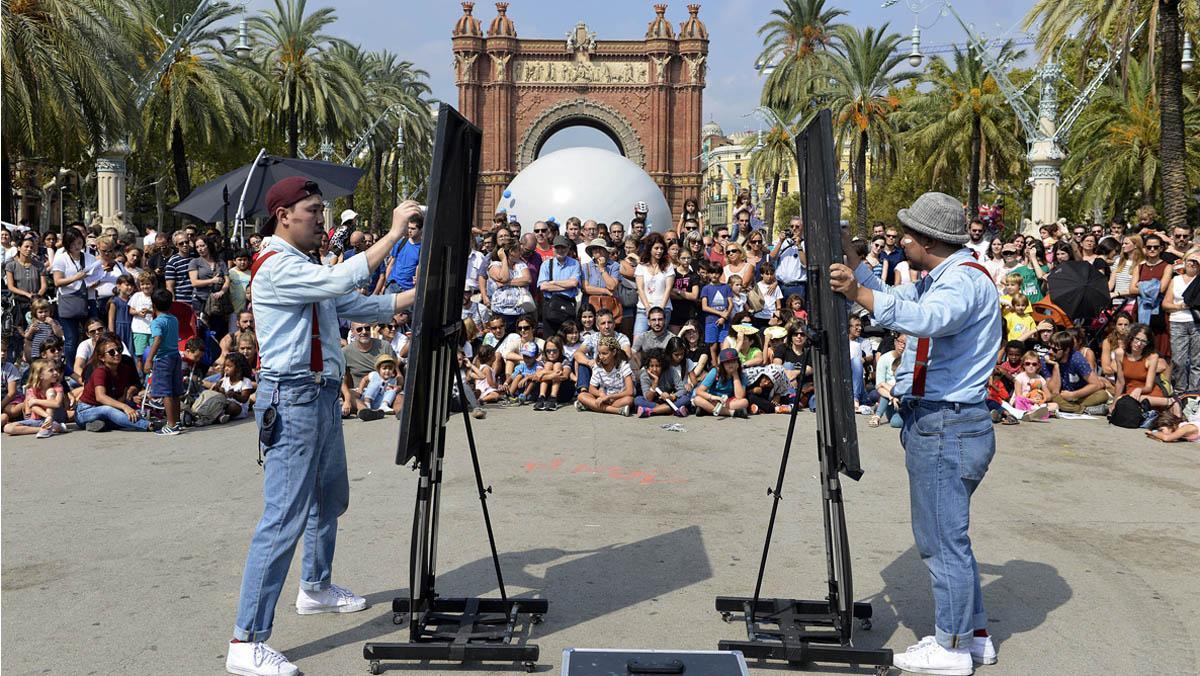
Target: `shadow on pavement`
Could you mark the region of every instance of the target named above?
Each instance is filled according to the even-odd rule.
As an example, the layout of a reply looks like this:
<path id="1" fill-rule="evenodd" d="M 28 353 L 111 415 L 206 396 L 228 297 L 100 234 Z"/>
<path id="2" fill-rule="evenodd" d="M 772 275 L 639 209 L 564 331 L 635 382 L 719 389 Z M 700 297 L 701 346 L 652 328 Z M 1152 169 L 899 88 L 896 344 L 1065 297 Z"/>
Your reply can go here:
<path id="1" fill-rule="evenodd" d="M 553 548 L 540 548 L 499 555 L 506 588 L 526 588 L 535 591 L 509 595 L 515 597 L 544 597 L 550 599 L 550 609 L 533 640 L 684 588 L 710 578 L 712 572 L 699 527 L 691 526 L 634 542 L 607 546 L 596 550 L 570 551 Z M 360 625 L 317 640 L 286 649 L 289 659 L 299 660 L 347 645 L 375 640 L 406 642 L 409 627 L 393 625 L 389 611 Z M 437 591 L 442 597 L 499 596 L 491 556 L 486 556 L 437 576 Z M 389 608 L 393 597 L 408 595 L 407 588 L 366 594 L 371 606 Z M 544 568 L 545 577 L 537 577 L 529 568 Z"/>
<path id="2" fill-rule="evenodd" d="M 1054 567 L 1044 563 L 1021 560 L 1011 560 L 1001 565 L 981 563 L 980 570 L 984 581 L 982 591 L 989 618 L 989 630 L 997 646 L 1013 635 L 1031 631 L 1042 624 L 1050 612 L 1065 604 L 1073 595 L 1071 588 Z M 873 604 L 873 631 L 856 633 L 856 639 L 865 639 L 869 645 L 886 645 L 901 625 L 910 628 L 917 637 L 933 634 L 934 611 L 928 570 L 913 546 L 881 571 L 885 587 L 879 595 L 864 600 Z"/>

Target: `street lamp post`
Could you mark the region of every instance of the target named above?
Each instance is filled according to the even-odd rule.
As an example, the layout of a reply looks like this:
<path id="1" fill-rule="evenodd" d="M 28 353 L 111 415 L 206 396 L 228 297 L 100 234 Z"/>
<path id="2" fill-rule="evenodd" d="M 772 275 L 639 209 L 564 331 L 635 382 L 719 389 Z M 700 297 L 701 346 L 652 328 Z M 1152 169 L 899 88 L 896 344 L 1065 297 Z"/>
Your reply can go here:
<path id="1" fill-rule="evenodd" d="M 1065 142 L 1073 125 L 1118 61 L 1119 53 L 1113 51 L 1103 63 L 1097 58 L 1088 63 L 1098 72 L 1078 94 L 1063 114 L 1058 115 L 1059 85 L 1064 80 L 1062 67 L 1052 55 L 1037 71 L 1034 78 L 1023 88 L 1017 88 L 1009 79 L 1003 64 L 989 52 L 988 45 L 959 15 L 948 0 L 940 0 L 939 16 L 952 14 L 968 35 L 970 46 L 993 78 L 1024 129 L 1028 146 L 1027 156 L 1031 169 L 1028 181 L 1033 189 L 1030 211 L 1034 225 L 1052 223 L 1058 220 L 1058 191 L 1061 181 L 1061 166 L 1066 157 Z M 1040 85 L 1039 103 L 1036 111 L 1025 101 L 1025 90 L 1036 83 Z M 919 51 L 919 30 L 914 27 L 912 50 L 909 58 L 911 65 L 918 66 L 922 58 Z M 908 9 L 916 14 L 935 3 L 905 2 Z M 1133 43 L 1145 25 L 1143 21 L 1131 33 L 1125 45 Z M 887 0 L 882 7 L 890 7 L 901 0 Z"/>

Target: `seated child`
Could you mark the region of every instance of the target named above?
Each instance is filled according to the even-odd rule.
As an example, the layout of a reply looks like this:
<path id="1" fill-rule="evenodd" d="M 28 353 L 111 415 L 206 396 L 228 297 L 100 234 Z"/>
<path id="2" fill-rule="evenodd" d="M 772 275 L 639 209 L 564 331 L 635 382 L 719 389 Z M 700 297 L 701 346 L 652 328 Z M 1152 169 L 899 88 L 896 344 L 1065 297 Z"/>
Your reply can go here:
<path id="1" fill-rule="evenodd" d="M 392 412 L 399 405 L 395 403 L 399 397 L 402 404 L 396 359 L 390 354 L 379 354 L 374 363 L 374 370 L 361 378 L 359 385 L 363 407 L 358 413 L 358 417 L 364 421 L 381 419 L 386 413 Z"/>
<path id="2" fill-rule="evenodd" d="M 721 350 L 718 356 L 718 366 L 713 368 L 693 392 L 693 401 L 698 409 L 697 414 L 723 415 L 744 418 L 748 417 L 749 402 L 746 396 L 746 389 L 749 384 L 743 372 L 737 351 L 731 348 L 726 348 Z"/>
<path id="3" fill-rule="evenodd" d="M 538 390 L 538 399 L 533 410 L 546 411 L 552 411 L 557 410 L 561 383 L 570 381 L 572 369 L 564 362 L 561 338 L 553 337 L 545 339 L 542 365 L 533 377 L 540 383 Z"/>
<path id="4" fill-rule="evenodd" d="M 1058 405 L 1050 401 L 1052 397 L 1046 379 L 1039 374 L 1041 362 L 1036 353 L 1028 350 L 1022 357 L 1022 371 L 1014 376 L 1014 385 L 1010 403 L 1016 410 L 1025 412 L 1024 418 L 1036 421 L 1044 421 L 1057 414 Z"/>
<path id="5" fill-rule="evenodd" d="M 534 392 L 538 384 L 537 373 L 543 364 L 537 360 L 540 350 L 536 342 L 528 342 L 520 347 L 521 362 L 515 366 L 507 386 L 509 397 L 514 398 L 522 405 L 533 399 Z"/>
<path id="6" fill-rule="evenodd" d="M 481 345 L 469 367 L 469 377 L 473 382 L 477 400 L 481 403 L 493 403 L 499 401 L 502 397 L 502 393 L 498 389 L 492 364 L 495 360 L 496 352 L 494 345 L 486 344 Z"/>
<path id="7" fill-rule="evenodd" d="M 1031 312 L 1028 298 L 1019 292 L 1012 296 L 1010 310 L 1003 313 L 1007 328 L 1006 341 L 1025 341 L 1036 332 L 1037 322 Z"/>
<path id="8" fill-rule="evenodd" d="M 66 399 L 62 381 L 62 367 L 48 360 L 38 359 L 31 364 L 25 390 L 25 397 L 23 403 L 24 419 L 5 424 L 3 431 L 11 436 L 34 434 L 40 439 L 65 432 L 66 411 L 64 406 Z"/>
<path id="9" fill-rule="evenodd" d="M 595 367 L 592 371 L 588 390 L 579 392 L 575 406 L 578 411 L 590 411 L 628 416 L 633 414 L 634 388 L 633 375 L 625 353 L 616 337 L 612 336 L 601 336 L 597 342 Z"/>
<path id="10" fill-rule="evenodd" d="M 228 398 L 226 413 L 232 420 L 247 416 L 249 411 L 250 399 L 256 387 L 255 383 L 250 379 L 250 369 L 249 365 L 241 354 L 234 352 L 226 356 L 223 365 L 223 375 L 216 388 Z"/>
<path id="11" fill-rule="evenodd" d="M 688 405 L 690 398 L 684 383 L 680 380 L 678 368 L 673 368 L 670 359 L 664 350 L 655 348 L 646 353 L 644 366 L 640 370 L 640 382 L 642 395 L 635 398 L 638 417 L 643 418 L 655 415 L 666 415 L 673 414 L 683 418 L 688 414 Z M 683 351 L 680 346 L 680 359 Z"/>

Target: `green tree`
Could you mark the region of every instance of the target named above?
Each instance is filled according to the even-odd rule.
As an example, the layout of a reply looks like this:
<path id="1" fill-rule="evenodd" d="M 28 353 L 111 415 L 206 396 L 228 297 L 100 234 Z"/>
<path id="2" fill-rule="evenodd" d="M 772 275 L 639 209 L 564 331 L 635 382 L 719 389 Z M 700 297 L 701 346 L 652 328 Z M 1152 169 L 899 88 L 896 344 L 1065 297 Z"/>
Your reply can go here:
<path id="1" fill-rule="evenodd" d="M 835 19 L 847 14 L 845 9 L 825 7 L 825 0 L 784 0 L 784 8 L 771 10 L 772 19 L 759 28 L 758 34 L 763 37 L 764 48 L 758 59 L 759 64 L 775 64 L 775 68 L 764 84 L 762 98 L 764 105 L 787 109 L 806 102 L 811 90 L 811 78 L 821 56 L 827 52 L 836 31 L 842 27 Z"/>
<path id="2" fill-rule="evenodd" d="M 907 57 L 898 48 L 902 39 L 899 34 L 889 32 L 886 24 L 879 28 L 843 28 L 837 32 L 833 55 L 826 62 L 829 71 L 814 74 L 814 83 L 828 78 L 827 88 L 817 91 L 824 104 L 831 109 L 839 156 L 848 146 L 851 156 L 853 182 L 856 200 L 855 218 L 859 230 L 866 227 L 868 214 L 866 186 L 868 160 L 877 167 L 894 165 L 899 141 L 893 115 L 898 108 L 899 100 L 894 90 L 901 83 L 916 78 L 919 74 L 909 71 L 896 72 L 896 67 Z"/>
<path id="3" fill-rule="evenodd" d="M 337 19 L 334 10 L 326 7 L 307 14 L 307 0 L 274 0 L 274 7 L 248 20 L 258 48 L 256 58 L 269 84 L 266 101 L 270 124 L 276 125 L 281 122 L 286 130 L 288 155 L 297 156 L 302 139 L 312 139 L 337 127 L 362 105 L 359 82 L 353 67 L 334 46 L 345 41 L 322 32 Z"/>
<path id="4" fill-rule="evenodd" d="M 776 220 L 775 203 L 782 175 L 796 171 L 798 164 L 796 153 L 796 134 L 807 123 L 808 117 L 802 118 L 799 109 L 787 110 L 764 107 L 763 114 L 771 127 L 760 136 L 756 136 L 746 139 L 744 150 L 749 156 L 748 173 L 766 192 L 763 217 L 766 224 L 768 241 L 773 241 Z"/>
<path id="5" fill-rule="evenodd" d="M 1157 73 L 1160 101 L 1159 108 L 1161 139 L 1159 150 L 1164 222 L 1169 226 L 1184 224 L 1189 197 L 1187 155 L 1188 140 L 1184 132 L 1185 98 L 1183 92 L 1182 56 L 1180 47 L 1185 21 L 1195 27 L 1200 11 L 1200 0 L 1082 0 L 1071 2 L 1056 0 L 1038 0 L 1025 19 L 1026 28 L 1038 23 L 1038 47 L 1048 53 L 1078 26 L 1087 45 L 1099 46 L 1102 41 L 1122 47 L 1129 44 L 1133 28 L 1143 20 L 1149 24 L 1148 54 L 1142 62 L 1150 74 Z M 1123 69 L 1123 79 L 1130 78 L 1128 69 Z"/>
<path id="6" fill-rule="evenodd" d="M 1019 165 L 1024 146 L 1021 131 L 1003 94 L 978 57 L 969 50 L 963 51 L 955 46 L 952 53 L 952 66 L 939 56 L 930 62 L 927 78 L 932 87 L 905 100 L 902 114 L 909 129 L 904 139 L 918 149 L 916 156 L 922 158 L 921 166 L 936 181 L 947 174 L 960 175 L 964 163 L 969 168 L 965 187 L 968 197 L 969 213 L 978 214 L 982 171 L 989 152 L 994 166 L 1005 169 Z M 1024 51 L 1015 51 L 1009 40 L 1001 48 L 997 57 L 1001 62 L 1023 59 Z"/>
<path id="7" fill-rule="evenodd" d="M 1132 59 L 1125 87 L 1117 77 L 1100 87 L 1092 104 L 1082 115 L 1072 133 L 1070 141 L 1072 152 L 1063 166 L 1067 190 L 1081 189 L 1083 206 L 1121 213 L 1132 207 L 1153 203 L 1161 188 L 1161 156 L 1162 134 L 1160 108 L 1161 90 L 1156 92 L 1153 80 L 1137 59 Z M 1195 156 L 1200 150 L 1200 111 L 1194 90 L 1184 90 L 1185 100 L 1189 104 L 1185 130 L 1188 136 L 1187 150 Z M 1194 165 L 1190 167 L 1191 181 L 1200 180 L 1200 168 Z"/>
<path id="8" fill-rule="evenodd" d="M 141 142 L 170 150 L 176 195 L 181 199 L 191 192 L 187 146 L 188 140 L 205 146 L 247 137 L 252 125 L 251 111 L 261 109 L 252 84 L 254 72 L 236 63 L 226 54 L 227 48 L 223 35 L 227 27 L 221 24 L 240 11 L 224 1 L 211 4 L 200 20 L 195 34 L 177 53 L 150 93 L 141 112 L 142 129 Z M 182 23 L 185 16 L 196 12 L 200 0 L 142 0 L 130 6 L 136 9 L 142 53 L 150 64 L 166 50 L 170 40 L 155 25 L 161 20 Z"/>

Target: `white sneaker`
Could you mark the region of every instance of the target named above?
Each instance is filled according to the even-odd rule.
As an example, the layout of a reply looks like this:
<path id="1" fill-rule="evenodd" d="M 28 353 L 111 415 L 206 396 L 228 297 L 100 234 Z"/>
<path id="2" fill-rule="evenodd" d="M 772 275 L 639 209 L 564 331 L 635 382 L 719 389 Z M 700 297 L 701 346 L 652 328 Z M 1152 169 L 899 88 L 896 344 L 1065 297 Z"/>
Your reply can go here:
<path id="1" fill-rule="evenodd" d="M 869 415 L 873 413 L 874 409 L 867 405 L 860 405 L 857 410 L 857 413 L 861 415 Z"/>
<path id="2" fill-rule="evenodd" d="M 296 603 L 297 613 L 302 615 L 324 613 L 342 613 L 357 612 L 363 610 L 368 606 L 365 598 L 355 595 L 349 590 L 332 583 L 328 589 L 318 592 L 310 592 L 303 589 L 299 590 Z"/>
<path id="3" fill-rule="evenodd" d="M 1041 422 L 1049 419 L 1049 408 L 1044 404 L 1039 404 L 1030 409 L 1027 413 L 1027 417 L 1031 420 Z"/>
<path id="4" fill-rule="evenodd" d="M 970 676 L 974 669 L 971 653 L 967 648 L 945 649 L 930 635 L 924 638 L 915 645 L 910 647 L 903 653 L 896 653 L 893 657 L 893 666 L 907 672 L 934 674 L 944 676 Z"/>
<path id="5" fill-rule="evenodd" d="M 985 665 L 993 665 L 997 663 L 998 657 L 998 653 L 990 636 L 983 637 L 975 636 L 972 640 L 970 651 L 972 659 L 975 663 Z"/>
<path id="6" fill-rule="evenodd" d="M 237 643 L 229 643 L 226 665 L 227 672 L 247 676 L 293 676 L 300 673 L 298 667 L 291 663 L 280 653 L 271 648 L 264 642 L 241 642 Z"/>

